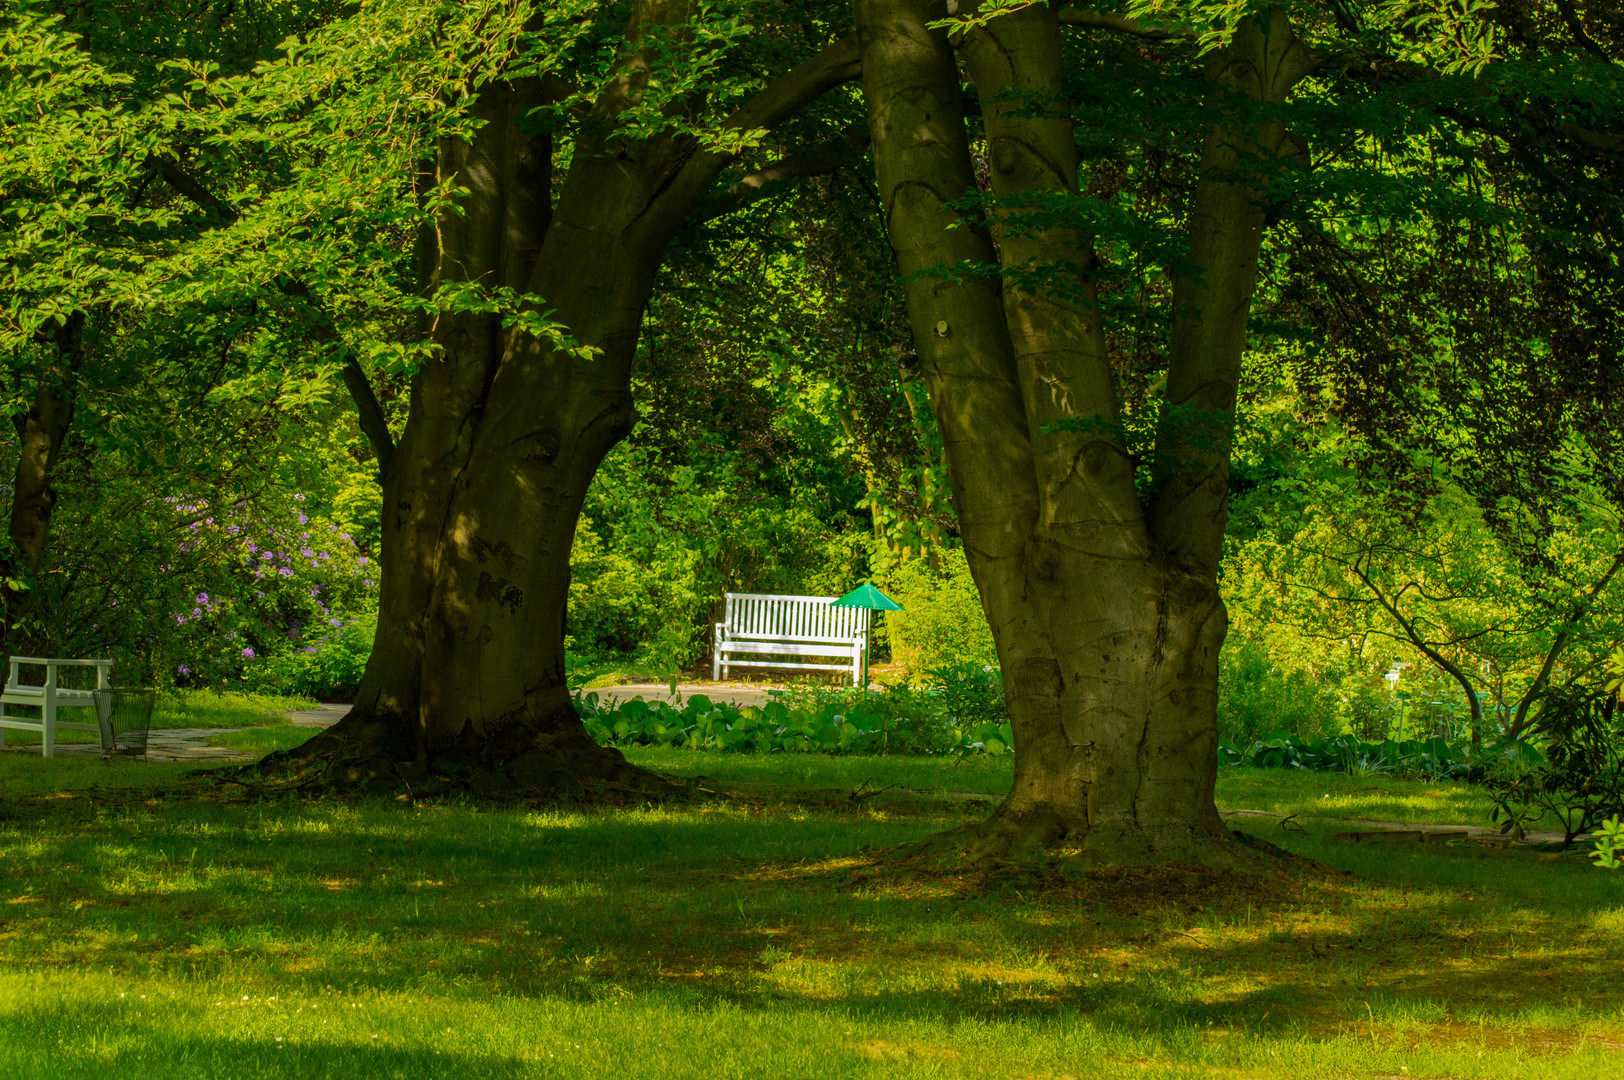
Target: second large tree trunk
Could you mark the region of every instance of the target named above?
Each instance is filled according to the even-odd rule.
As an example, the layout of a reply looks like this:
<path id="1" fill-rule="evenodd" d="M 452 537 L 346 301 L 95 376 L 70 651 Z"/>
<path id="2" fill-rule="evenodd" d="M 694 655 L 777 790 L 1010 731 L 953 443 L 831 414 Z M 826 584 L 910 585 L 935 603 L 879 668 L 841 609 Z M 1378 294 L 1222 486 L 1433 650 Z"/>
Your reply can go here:
<path id="1" fill-rule="evenodd" d="M 946 12 L 926 0 L 856 0 L 876 169 L 891 239 L 903 274 L 914 335 L 944 438 L 966 553 L 997 643 L 1015 738 L 1014 790 L 990 821 L 934 845 L 991 855 L 1047 848 L 1091 862 L 1230 861 L 1235 850 L 1214 806 L 1218 656 L 1228 624 L 1215 578 L 1222 547 L 1234 402 L 1263 218 L 1261 202 L 1237 169 L 1242 158 L 1277 153 L 1285 133 L 1251 118 L 1223 118 L 1204 144 L 1201 179 L 1190 213 L 1190 247 L 1203 279 L 1180 281 L 1154 497 L 1142 503 L 1121 429 L 1121 411 L 1090 278 L 1091 242 L 1062 228 L 1012 220 L 996 206 L 988 221 L 954 207 L 976 183 L 966 134 L 957 59 L 944 31 L 928 28 Z M 1077 195 L 1077 157 L 1063 100 L 1059 28 L 1052 8 L 1033 4 L 967 34 L 959 49 L 982 103 L 992 195 L 1043 200 Z M 1208 66 L 1212 81 L 1276 102 L 1307 68 L 1282 16 L 1273 36 L 1252 22 Z M 969 262 L 1014 271 L 1068 268 L 1071 288 L 1029 291 L 1017 283 L 940 272 Z"/>

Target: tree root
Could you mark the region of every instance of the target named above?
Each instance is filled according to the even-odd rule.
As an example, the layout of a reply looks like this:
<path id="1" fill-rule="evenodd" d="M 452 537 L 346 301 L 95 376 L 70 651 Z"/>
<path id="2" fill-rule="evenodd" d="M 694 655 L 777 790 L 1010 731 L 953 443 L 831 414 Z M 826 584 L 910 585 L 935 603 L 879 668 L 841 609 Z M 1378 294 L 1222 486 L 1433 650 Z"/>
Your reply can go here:
<path id="1" fill-rule="evenodd" d="M 258 762 L 222 772 L 221 780 L 252 785 L 260 794 L 301 793 L 335 796 L 391 796 L 406 802 L 447 798 L 498 803 L 525 802 L 642 802 L 690 797 L 690 786 L 629 763 L 619 750 L 600 746 L 578 727 L 540 733 L 511 724 L 493 738 L 468 737 L 458 740 L 425 761 L 415 756 L 386 719 L 353 715 L 297 748 L 268 755 Z"/>
<path id="2" fill-rule="evenodd" d="M 1064 873 L 1085 873 L 1101 869 L 1175 866 L 1241 873 L 1299 859 L 1278 848 L 1225 830 L 1172 823 L 1157 829 L 1111 824 L 1091 828 L 1074 824 L 1053 807 L 1042 805 L 1019 812 L 1002 806 L 985 820 L 951 829 L 899 847 L 894 853 L 896 859 L 915 866 L 995 868 L 1025 872 L 1038 865 Z"/>

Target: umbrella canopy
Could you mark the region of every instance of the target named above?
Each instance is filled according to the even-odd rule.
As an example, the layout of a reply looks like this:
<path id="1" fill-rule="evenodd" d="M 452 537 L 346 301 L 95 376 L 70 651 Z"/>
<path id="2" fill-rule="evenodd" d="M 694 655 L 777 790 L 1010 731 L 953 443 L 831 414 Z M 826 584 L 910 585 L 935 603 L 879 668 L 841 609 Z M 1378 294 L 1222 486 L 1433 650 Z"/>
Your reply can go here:
<path id="1" fill-rule="evenodd" d="M 830 606 L 861 608 L 873 610 L 894 611 L 905 610 L 902 606 L 884 594 L 870 583 L 859 587 L 832 602 Z"/>

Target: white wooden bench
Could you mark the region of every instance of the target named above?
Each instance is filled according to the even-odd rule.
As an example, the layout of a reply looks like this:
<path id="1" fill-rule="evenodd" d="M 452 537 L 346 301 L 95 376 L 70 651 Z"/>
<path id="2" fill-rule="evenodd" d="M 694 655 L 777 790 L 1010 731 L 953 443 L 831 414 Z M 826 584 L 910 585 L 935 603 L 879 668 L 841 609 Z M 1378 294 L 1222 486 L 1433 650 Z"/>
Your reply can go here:
<path id="1" fill-rule="evenodd" d="M 871 614 L 867 609 L 830 606 L 836 598 L 782 595 L 730 593 L 726 595 L 725 621 L 714 624 L 713 680 L 725 678 L 731 666 L 790 668 L 851 672 L 853 685 L 859 681 Z M 766 659 L 772 657 L 838 657 L 837 663 L 814 663 L 797 660 Z M 741 654 L 758 659 L 734 659 Z"/>
<path id="2" fill-rule="evenodd" d="M 57 720 L 57 711 L 65 706 L 98 709 L 98 720 L 109 719 L 99 714 L 110 707 L 108 695 L 97 695 L 96 690 L 110 690 L 110 671 L 114 663 L 112 659 L 80 660 L 15 657 L 11 659 L 9 673 L 4 689 L 0 694 L 0 746 L 4 746 L 4 730 L 9 729 L 39 733 L 42 737 L 41 750 L 44 757 L 54 756 L 57 730 L 100 732 L 100 724 L 66 722 Z M 97 668 L 95 689 L 75 689 L 59 686 L 59 669 L 93 667 Z M 20 679 L 20 668 L 25 665 L 44 668 L 43 684 L 24 684 Z M 18 716 L 7 711 L 7 706 L 29 706 L 39 710 L 38 717 Z"/>

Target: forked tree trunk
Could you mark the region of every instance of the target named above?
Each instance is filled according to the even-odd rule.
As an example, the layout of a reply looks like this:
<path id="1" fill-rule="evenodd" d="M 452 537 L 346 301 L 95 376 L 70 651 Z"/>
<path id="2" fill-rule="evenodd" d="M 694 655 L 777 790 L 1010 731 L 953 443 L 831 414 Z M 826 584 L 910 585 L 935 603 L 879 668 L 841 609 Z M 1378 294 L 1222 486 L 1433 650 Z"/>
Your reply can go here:
<path id="1" fill-rule="evenodd" d="M 569 341 L 539 337 L 484 314 L 442 315 L 432 333 L 441 353 L 413 378 L 408 421 L 397 446 L 374 436 L 383 473 L 380 617 L 376 642 L 353 709 L 344 720 L 281 761 L 322 763 L 333 782 L 386 788 L 416 782 L 440 766 L 480 787 L 578 789 L 583 782 L 652 779 L 588 737 L 566 689 L 563 651 L 571 547 L 582 504 L 599 463 L 635 422 L 629 376 L 643 311 L 667 245 L 729 158 L 680 135 L 575 145 L 555 204 L 550 137 L 522 131 L 519 121 L 543 99 L 539 81 L 490 86 L 476 104 L 483 126 L 473 141 L 441 145 L 434 173 L 468 192 L 423 243 L 432 283 L 466 281 L 538 295 Z M 744 129 L 767 128 L 833 86 L 857 77 L 855 41 L 833 45 L 776 82 L 727 121 Z M 613 87 L 602 106 L 612 118 L 616 94 L 636 94 L 634 78 Z"/>
<path id="2" fill-rule="evenodd" d="M 1182 280 L 1158 451 L 1157 494 L 1142 504 L 1120 426 L 1120 405 L 1090 280 L 1091 239 L 1061 230 L 1000 229 L 948 206 L 974 187 L 956 57 L 945 33 L 926 26 L 945 11 L 922 0 L 856 0 L 858 26 L 877 172 L 890 234 L 903 275 L 914 334 L 945 441 L 964 545 L 999 651 L 1015 740 L 1014 789 L 990 821 L 939 846 L 965 844 L 974 855 L 1052 848 L 1091 862 L 1227 861 L 1233 853 L 1215 807 L 1217 672 L 1227 622 L 1216 579 L 1227 506 L 1228 455 L 1241 354 L 1263 223 L 1263 206 L 1236 169 L 1250 155 L 1279 153 L 1285 132 L 1251 118 L 1223 117 L 1205 142 L 1188 239 L 1203 281 Z M 1075 194 L 1078 168 L 1069 115 L 1061 97 L 1061 41 L 1053 9 L 1033 4 L 969 34 L 959 48 L 982 104 L 994 195 Z M 1209 78 L 1258 100 L 1279 101 L 1309 67 L 1284 18 L 1277 13 L 1272 36 L 1251 22 L 1209 64 Z M 968 261 L 1020 268 L 1070 263 L 1075 292 L 1027 292 L 1015 284 L 929 273 Z"/>

